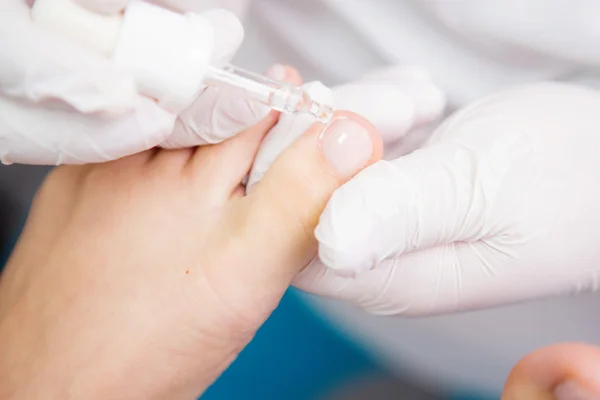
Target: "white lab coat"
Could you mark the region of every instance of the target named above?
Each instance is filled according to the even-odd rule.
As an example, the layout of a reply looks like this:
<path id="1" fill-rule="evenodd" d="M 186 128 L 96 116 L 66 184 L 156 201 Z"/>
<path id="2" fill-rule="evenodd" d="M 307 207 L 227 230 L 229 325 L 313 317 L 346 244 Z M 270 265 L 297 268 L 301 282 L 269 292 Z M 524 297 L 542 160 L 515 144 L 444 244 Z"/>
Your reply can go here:
<path id="1" fill-rule="evenodd" d="M 319 79 L 331 85 L 355 79 L 371 68 L 398 63 L 424 66 L 447 93 L 452 110 L 487 94 L 508 86 L 547 79 L 566 81 L 600 87 L 600 2 L 592 0 L 275 0 L 252 0 L 247 23 L 247 39 L 237 62 L 257 70 L 263 70 L 272 62 L 282 62 L 298 67 L 308 80 Z M 600 294 L 540 302 L 468 314 L 415 320 L 371 316 L 344 304 L 314 299 L 310 303 L 378 355 L 381 360 L 404 374 L 412 374 L 415 379 L 452 391 L 469 390 L 498 393 L 511 367 L 524 355 L 534 349 L 554 342 L 580 340 L 600 345 Z"/>

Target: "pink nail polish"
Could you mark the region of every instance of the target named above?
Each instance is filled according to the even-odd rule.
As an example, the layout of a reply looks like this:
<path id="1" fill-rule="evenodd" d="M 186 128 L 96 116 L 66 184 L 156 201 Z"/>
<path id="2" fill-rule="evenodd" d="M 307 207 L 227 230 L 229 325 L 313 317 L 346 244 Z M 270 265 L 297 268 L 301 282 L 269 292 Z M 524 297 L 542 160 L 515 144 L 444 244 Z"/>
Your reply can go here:
<path id="1" fill-rule="evenodd" d="M 373 145 L 368 131 L 361 125 L 352 119 L 343 117 L 334 119 L 325 129 L 321 134 L 320 139 L 321 148 L 330 164 L 335 168 L 342 177 L 347 178 L 352 176 L 364 168 L 372 156 L 373 150 Z"/>

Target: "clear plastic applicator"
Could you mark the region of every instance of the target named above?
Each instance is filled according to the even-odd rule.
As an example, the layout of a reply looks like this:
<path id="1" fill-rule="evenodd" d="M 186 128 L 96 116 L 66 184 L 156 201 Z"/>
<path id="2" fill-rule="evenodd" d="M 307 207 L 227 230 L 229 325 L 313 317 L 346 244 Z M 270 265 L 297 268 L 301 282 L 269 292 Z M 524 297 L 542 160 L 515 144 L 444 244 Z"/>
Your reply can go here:
<path id="1" fill-rule="evenodd" d="M 177 113 L 190 106 L 204 86 L 220 87 L 225 85 L 240 90 L 245 95 L 275 110 L 290 114 L 307 114 L 322 122 L 327 122 L 333 117 L 333 106 L 315 101 L 301 88 L 260 75 L 231 65 L 221 66 L 210 65 L 213 46 L 213 27 L 206 18 L 197 14 L 181 14 L 144 2 L 132 2 L 123 14 L 109 16 L 97 14 L 81 7 L 72 0 L 36 0 L 31 9 L 32 19 L 36 24 L 66 35 L 87 45 L 111 59 L 120 68 L 128 72 L 134 77 L 140 93 L 157 100 L 161 106 L 170 111 Z"/>
<path id="2" fill-rule="evenodd" d="M 208 67 L 204 80 L 204 83 L 208 86 L 220 86 L 224 84 L 230 86 L 246 91 L 253 99 L 262 103 L 275 110 L 288 114 L 309 114 L 316 118 L 319 122 L 329 122 L 333 115 L 333 110 L 332 106 L 313 101 L 310 97 L 302 88 L 274 80 L 262 75 L 257 74 L 231 65 L 227 65 L 222 67 Z"/>

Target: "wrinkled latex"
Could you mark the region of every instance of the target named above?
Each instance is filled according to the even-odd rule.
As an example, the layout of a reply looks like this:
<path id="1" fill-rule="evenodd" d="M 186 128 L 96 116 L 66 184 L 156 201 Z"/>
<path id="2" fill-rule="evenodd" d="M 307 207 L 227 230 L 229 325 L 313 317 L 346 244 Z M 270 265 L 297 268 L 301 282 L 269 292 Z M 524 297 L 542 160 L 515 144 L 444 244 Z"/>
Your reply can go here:
<path id="1" fill-rule="evenodd" d="M 137 95 L 132 79 L 112 66 L 109 61 L 76 42 L 33 25 L 29 17 L 29 9 L 23 1 L 4 2 L 0 10 L 0 161 L 7 163 L 48 164 L 74 164 L 105 161 L 121 157 L 159 145 L 170 148 L 191 146 L 222 141 L 265 116 L 269 109 L 246 101 L 226 90 L 216 92 L 207 88 L 189 109 L 177 116 L 162 110 L 153 100 Z M 243 30 L 238 20 L 231 13 L 221 10 L 210 10 L 205 14 L 217 30 L 214 61 L 225 61 L 232 57 L 243 38 Z M 121 10 L 127 1 L 88 1 L 86 5 L 102 6 L 106 11 Z"/>
<path id="2" fill-rule="evenodd" d="M 376 314 L 418 316 L 483 308 L 552 296 L 599 290 L 600 286 L 600 162 L 598 155 L 600 143 L 600 93 L 580 87 L 548 83 L 513 89 L 484 99 L 457 113 L 435 131 L 426 146 L 405 157 L 390 161 L 382 161 L 366 169 L 334 194 L 322 216 L 315 233 L 320 245 L 319 256 L 294 282 L 299 288 L 350 302 Z"/>

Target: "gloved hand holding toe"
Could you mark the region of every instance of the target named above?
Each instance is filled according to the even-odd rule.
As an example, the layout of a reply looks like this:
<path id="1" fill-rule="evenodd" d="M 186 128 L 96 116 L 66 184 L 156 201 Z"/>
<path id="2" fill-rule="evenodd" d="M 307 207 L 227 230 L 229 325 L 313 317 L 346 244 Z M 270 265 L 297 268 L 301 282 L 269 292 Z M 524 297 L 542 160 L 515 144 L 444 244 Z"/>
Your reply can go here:
<path id="1" fill-rule="evenodd" d="M 375 314 L 425 315 L 483 308 L 555 295 L 597 290 L 600 286 L 600 270 L 597 263 L 600 253 L 596 238 L 600 235 L 599 189 L 600 169 L 597 153 L 600 142 L 600 93 L 578 87 L 556 84 L 540 84 L 506 91 L 487 98 L 457 113 L 438 129 L 425 147 L 407 156 L 391 161 L 381 161 L 363 171 L 335 193 L 321 217 L 316 236 L 320 243 L 320 262 L 315 262 L 296 279 L 296 285 L 305 290 L 349 301 Z"/>

